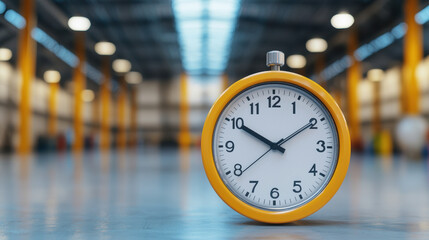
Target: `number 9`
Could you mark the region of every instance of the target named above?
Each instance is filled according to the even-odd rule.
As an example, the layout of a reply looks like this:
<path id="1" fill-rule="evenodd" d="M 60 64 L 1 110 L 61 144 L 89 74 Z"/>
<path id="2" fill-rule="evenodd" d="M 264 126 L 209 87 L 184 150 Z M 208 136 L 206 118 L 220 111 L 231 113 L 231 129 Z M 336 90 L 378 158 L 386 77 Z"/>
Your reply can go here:
<path id="1" fill-rule="evenodd" d="M 232 152 L 234 149 L 234 143 L 231 141 L 227 141 L 225 145 L 226 147 L 226 151 L 228 152 Z"/>

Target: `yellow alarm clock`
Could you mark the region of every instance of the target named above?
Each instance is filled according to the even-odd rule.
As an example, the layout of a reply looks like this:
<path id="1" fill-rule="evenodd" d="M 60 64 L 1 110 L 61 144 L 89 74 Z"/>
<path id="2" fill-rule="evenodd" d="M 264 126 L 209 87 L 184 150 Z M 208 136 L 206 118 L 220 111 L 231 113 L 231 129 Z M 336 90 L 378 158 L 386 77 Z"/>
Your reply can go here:
<path id="1" fill-rule="evenodd" d="M 268 223 L 284 223 L 299 220 L 312 214 L 325 205 L 334 195 L 341 185 L 346 175 L 350 159 L 350 139 L 346 121 L 340 109 L 334 100 L 321 86 L 309 79 L 300 75 L 279 70 L 284 64 L 284 54 L 279 51 L 267 52 L 267 66 L 271 66 L 271 71 L 257 73 L 246 77 L 234 83 L 216 100 L 205 121 L 202 136 L 202 155 L 205 171 L 212 186 L 225 203 L 239 213 L 252 219 Z"/>

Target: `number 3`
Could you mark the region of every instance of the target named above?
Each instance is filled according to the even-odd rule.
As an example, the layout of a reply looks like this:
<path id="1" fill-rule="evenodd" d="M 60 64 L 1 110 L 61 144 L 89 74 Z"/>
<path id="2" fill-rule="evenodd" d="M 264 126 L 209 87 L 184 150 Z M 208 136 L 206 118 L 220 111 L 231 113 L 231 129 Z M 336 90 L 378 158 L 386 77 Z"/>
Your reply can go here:
<path id="1" fill-rule="evenodd" d="M 315 149 L 319 152 L 324 152 L 326 148 L 325 146 L 325 142 L 322 140 L 320 140 L 316 143 L 319 145 L 320 143 L 321 149 L 317 148 Z"/>

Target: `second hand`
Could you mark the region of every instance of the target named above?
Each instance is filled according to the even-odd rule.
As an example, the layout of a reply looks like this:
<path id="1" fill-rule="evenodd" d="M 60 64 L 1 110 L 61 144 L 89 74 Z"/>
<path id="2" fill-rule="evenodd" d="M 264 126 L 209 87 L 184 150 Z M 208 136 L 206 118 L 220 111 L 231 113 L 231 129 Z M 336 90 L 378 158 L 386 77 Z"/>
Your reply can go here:
<path id="1" fill-rule="evenodd" d="M 283 144 L 301 132 L 309 127 L 314 125 L 312 122 L 313 119 L 310 119 L 310 122 L 305 125 L 287 137 L 283 139 L 281 139 L 275 144 L 278 146 L 282 145 Z M 271 148 L 264 153 L 258 158 L 243 170 L 242 173 L 243 173 L 258 161 L 263 157 L 274 148 Z"/>
<path id="2" fill-rule="evenodd" d="M 258 158 L 247 167 L 241 172 L 243 173 L 258 161 L 263 157 L 274 148 L 271 148 L 264 153 Z M 284 139 L 282 139 L 276 143 L 276 145 L 280 145 L 278 144 Z"/>

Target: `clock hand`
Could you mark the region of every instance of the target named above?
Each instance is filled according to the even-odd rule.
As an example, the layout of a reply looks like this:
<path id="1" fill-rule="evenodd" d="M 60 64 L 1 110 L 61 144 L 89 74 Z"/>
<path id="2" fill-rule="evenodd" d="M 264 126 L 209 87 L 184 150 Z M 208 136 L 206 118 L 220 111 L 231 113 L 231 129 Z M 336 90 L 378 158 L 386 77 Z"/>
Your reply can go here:
<path id="1" fill-rule="evenodd" d="M 279 146 L 283 144 L 295 136 L 309 127 L 316 125 L 314 124 L 311 118 L 308 123 L 293 133 L 288 136 L 288 137 L 280 139 L 277 143 L 274 143 Z M 274 148 L 270 148 L 259 157 L 242 171 L 242 173 L 243 173 L 252 166 L 269 152 Z M 243 126 L 244 128 L 244 125 Z"/>
<path id="2" fill-rule="evenodd" d="M 263 142 L 270 146 L 272 150 L 278 150 L 283 153 L 285 152 L 285 149 L 278 144 L 273 142 L 272 142 L 266 138 L 256 132 L 244 125 L 240 128 L 242 129 L 251 135 Z"/>
<path id="3" fill-rule="evenodd" d="M 277 142 L 279 146 L 283 144 L 300 133 L 309 127 L 311 127 L 315 125 L 315 123 L 312 123 L 313 118 L 309 120 L 309 123 L 308 123 L 296 131 L 285 138 L 283 138 Z"/>
<path id="4" fill-rule="evenodd" d="M 243 173 L 258 161 L 263 157 L 269 152 L 273 149 L 271 148 L 268 150 L 259 157 L 253 162 L 242 171 L 242 173 Z"/>
<path id="5" fill-rule="evenodd" d="M 243 173 L 248 169 L 263 157 L 274 148 L 271 148 L 268 150 L 259 157 L 247 167 L 241 172 Z M 275 144 L 279 146 L 279 144 L 281 140 L 280 140 L 276 143 Z"/>

